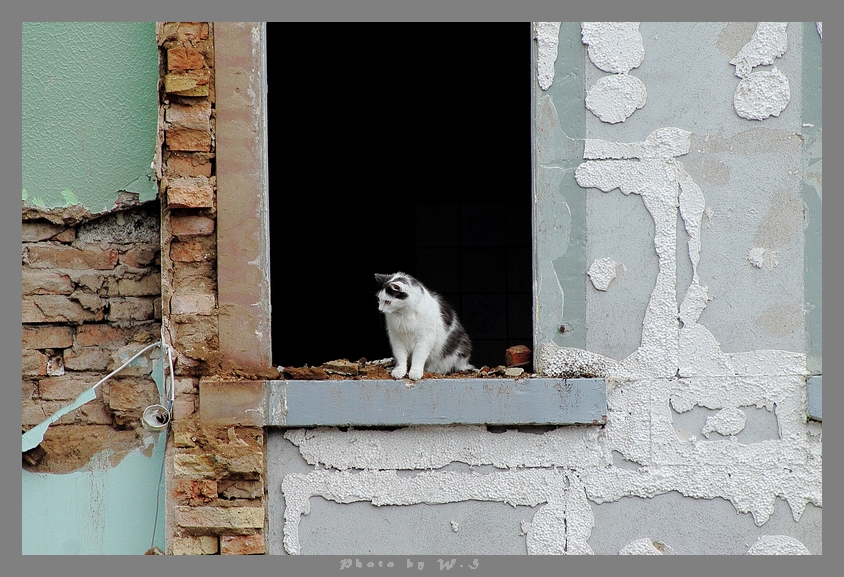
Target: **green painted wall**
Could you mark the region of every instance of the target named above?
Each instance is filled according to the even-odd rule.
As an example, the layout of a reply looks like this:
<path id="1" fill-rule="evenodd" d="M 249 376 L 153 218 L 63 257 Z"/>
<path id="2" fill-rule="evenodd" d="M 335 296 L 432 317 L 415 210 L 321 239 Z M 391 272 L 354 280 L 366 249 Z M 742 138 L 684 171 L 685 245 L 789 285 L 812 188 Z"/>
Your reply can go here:
<path id="1" fill-rule="evenodd" d="M 111 209 L 120 191 L 137 193 L 141 201 L 154 199 L 157 189 L 151 164 L 155 156 L 158 108 L 158 55 L 154 23 L 22 23 L 22 198 L 25 205 L 51 208 L 80 205 L 95 214 Z"/>

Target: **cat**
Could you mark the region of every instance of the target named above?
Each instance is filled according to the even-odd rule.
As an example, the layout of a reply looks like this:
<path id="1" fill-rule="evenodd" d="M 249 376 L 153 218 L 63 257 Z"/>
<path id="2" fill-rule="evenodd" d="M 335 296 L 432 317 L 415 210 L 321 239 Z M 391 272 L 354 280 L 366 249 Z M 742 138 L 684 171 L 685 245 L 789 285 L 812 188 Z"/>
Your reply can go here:
<path id="1" fill-rule="evenodd" d="M 390 372 L 394 379 L 402 379 L 406 375 L 412 380 L 419 380 L 425 371 L 442 374 L 475 368 L 468 363 L 472 348 L 471 342 L 453 309 L 436 293 L 428 289 L 418 280 L 406 273 L 399 272 L 392 274 L 374 274 L 380 289 L 378 293 L 379 309 L 385 315 L 387 330 L 395 361 L 395 368 Z M 409 357 L 411 362 L 409 372 L 407 366 Z"/>

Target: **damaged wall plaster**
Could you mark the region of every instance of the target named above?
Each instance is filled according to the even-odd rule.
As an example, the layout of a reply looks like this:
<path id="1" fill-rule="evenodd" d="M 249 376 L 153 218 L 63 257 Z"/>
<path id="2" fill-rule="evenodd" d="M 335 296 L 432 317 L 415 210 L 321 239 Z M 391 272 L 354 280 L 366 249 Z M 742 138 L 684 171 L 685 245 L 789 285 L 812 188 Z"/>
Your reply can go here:
<path id="1" fill-rule="evenodd" d="M 582 161 L 573 175 L 562 151 L 575 148 L 555 125 L 558 120 L 552 96 L 537 95 L 537 200 L 554 213 L 535 234 L 557 249 L 539 242 L 536 285 L 537 321 L 543 328 L 536 370 L 558 376 L 573 368 L 597 370 L 608 379 L 608 422 L 604 428 L 563 427 L 535 435 L 512 430 L 499 435 L 480 427 L 415 427 L 391 431 L 289 430 L 283 435 L 314 469 L 286 475 L 281 486 L 285 501 L 283 539 L 286 552 L 300 553 L 299 523 L 315 495 L 339 503 L 365 500 L 376 505 L 491 501 L 537 507 L 534 518 L 521 523 L 529 553 L 592 553 L 589 540 L 596 528 L 594 511 L 602 504 L 677 493 L 682 499 L 727 500 L 737 514 L 749 513 L 756 527 L 765 527 L 781 498 L 787 503 L 793 521 L 798 522 L 809 504 L 822 508 L 822 426 L 805 418 L 806 353 L 766 348 L 728 352 L 702 320 L 712 299 L 720 296 L 703 285 L 703 258 L 714 240 L 701 233 L 704 214 L 716 221 L 720 212 L 707 207 L 709 182 L 677 159 L 690 153 L 707 154 L 688 166 L 725 166 L 715 177 L 724 184 L 746 181 L 726 155 L 741 155 L 741 162 L 752 165 L 761 158 L 755 147 L 800 146 L 798 142 L 782 144 L 787 130 L 742 135 L 732 124 L 726 136 L 703 137 L 673 126 L 651 127 L 643 141 L 586 138 Z M 628 204 L 641 201 L 654 224 L 651 242 L 636 248 L 655 255 L 659 270 L 649 292 L 638 348 L 620 361 L 585 350 L 554 345 L 553 326 L 569 305 L 555 263 L 571 247 L 571 213 L 561 191 L 572 176 L 583 189 L 596 188 L 613 195 L 618 188 Z M 745 444 L 734 438 L 746 428 L 749 412 L 740 407 L 761 407 L 775 414 L 779 436 Z M 685 554 L 670 538 L 631 539 L 616 551 L 637 554 Z M 767 534 L 747 551 L 806 552 L 808 547 L 792 537 Z M 674 413 L 687 413 L 698 406 L 716 411 L 699 430 L 683 432 L 675 428 Z M 439 470 L 457 462 L 493 471 L 463 473 Z M 731 246 L 732 256 L 748 268 L 746 246 Z M 678 261 L 689 268 L 689 278 L 679 287 Z M 770 166 L 756 164 L 756 172 L 770 170 Z M 611 291 L 598 293 L 596 298 L 609 298 Z M 619 455 L 626 465 L 618 465 L 612 455 Z M 632 62 L 637 51 L 626 49 Z"/>
<path id="2" fill-rule="evenodd" d="M 552 84 L 554 79 L 554 64 L 557 58 L 557 54 L 560 28 L 560 22 L 536 22 L 534 26 L 537 45 L 537 77 L 540 88 L 544 91 L 548 90 Z"/>
<path id="3" fill-rule="evenodd" d="M 631 116 L 636 110 L 644 107 L 647 99 L 647 91 L 643 82 L 638 78 L 628 74 L 630 70 L 639 66 L 644 59 L 644 46 L 638 22 L 582 22 L 582 42 L 588 46 L 587 53 L 592 63 L 601 70 L 615 74 L 602 77 L 588 90 L 585 102 L 587 108 L 603 121 L 612 124 L 622 122 Z"/>
<path id="4" fill-rule="evenodd" d="M 156 156 L 158 117 L 158 58 L 154 23 L 24 23 L 22 30 L 22 106 L 22 197 L 24 206 L 50 208 L 80 205 L 95 215 L 112 210 L 121 192 L 134 196 L 141 202 L 156 199 L 158 188 L 152 165 Z"/>
<path id="5" fill-rule="evenodd" d="M 736 112 L 740 117 L 751 120 L 763 120 L 771 116 L 779 116 L 790 101 L 790 85 L 787 77 L 774 66 L 771 70 L 752 72 L 753 67 L 773 64 L 776 59 L 784 55 L 788 46 L 788 42 L 785 22 L 759 22 L 752 37 L 730 62 L 736 68 L 735 75 L 742 79 L 736 89 L 734 97 L 734 105 Z"/>

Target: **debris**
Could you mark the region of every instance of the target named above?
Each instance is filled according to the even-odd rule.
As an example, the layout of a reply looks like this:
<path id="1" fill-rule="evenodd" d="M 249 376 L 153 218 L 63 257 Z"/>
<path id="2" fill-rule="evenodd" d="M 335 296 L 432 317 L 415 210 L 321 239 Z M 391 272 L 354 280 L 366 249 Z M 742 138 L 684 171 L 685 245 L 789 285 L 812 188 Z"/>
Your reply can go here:
<path id="1" fill-rule="evenodd" d="M 330 374 L 337 374 L 349 376 L 353 376 L 359 374 L 360 370 L 360 363 L 352 362 L 346 359 L 340 359 L 325 363 L 320 367 Z"/>
<path id="2" fill-rule="evenodd" d="M 532 353 L 531 349 L 523 345 L 517 345 L 508 348 L 505 352 L 505 365 L 508 367 L 528 367 L 532 360 Z"/>

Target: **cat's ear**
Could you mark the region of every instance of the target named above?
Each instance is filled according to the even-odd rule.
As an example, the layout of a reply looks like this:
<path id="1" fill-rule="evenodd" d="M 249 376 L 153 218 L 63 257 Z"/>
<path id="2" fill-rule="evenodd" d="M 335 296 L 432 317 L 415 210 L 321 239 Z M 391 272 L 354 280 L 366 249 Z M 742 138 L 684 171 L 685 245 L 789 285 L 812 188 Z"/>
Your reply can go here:
<path id="1" fill-rule="evenodd" d="M 380 285 L 384 285 L 391 277 L 391 275 L 383 274 L 376 274 L 378 273 L 374 274 L 376 282 Z"/>

